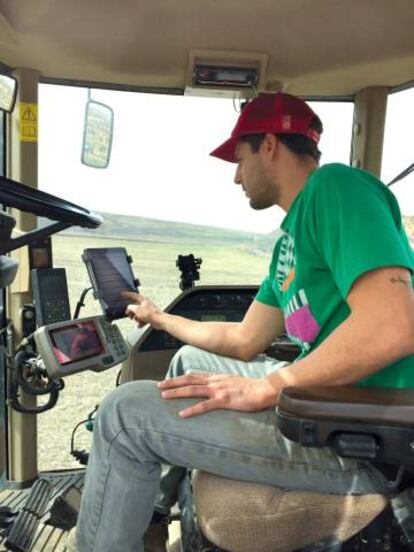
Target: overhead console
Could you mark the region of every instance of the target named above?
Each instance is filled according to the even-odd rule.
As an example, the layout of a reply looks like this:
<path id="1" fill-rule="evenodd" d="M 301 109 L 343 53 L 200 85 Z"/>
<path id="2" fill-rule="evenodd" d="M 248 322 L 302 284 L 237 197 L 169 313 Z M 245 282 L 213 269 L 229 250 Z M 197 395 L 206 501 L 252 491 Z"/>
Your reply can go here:
<path id="1" fill-rule="evenodd" d="M 254 91 L 265 89 L 268 60 L 268 54 L 256 52 L 245 52 L 195 49 L 190 51 L 187 69 L 185 95 L 204 95 L 235 98 L 245 98 L 251 96 Z M 282 83 L 272 83 L 272 90 L 281 89 Z"/>

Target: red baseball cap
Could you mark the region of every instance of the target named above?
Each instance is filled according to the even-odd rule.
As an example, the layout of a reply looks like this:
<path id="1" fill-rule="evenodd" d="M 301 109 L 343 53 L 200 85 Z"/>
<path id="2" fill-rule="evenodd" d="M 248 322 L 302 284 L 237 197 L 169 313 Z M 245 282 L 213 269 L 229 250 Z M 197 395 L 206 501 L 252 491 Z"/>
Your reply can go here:
<path id="1" fill-rule="evenodd" d="M 240 114 L 230 138 L 209 154 L 223 160 L 235 163 L 235 146 L 242 135 L 267 133 L 278 134 L 301 134 L 318 143 L 320 139 L 320 134 L 310 127 L 312 120 L 316 115 L 306 102 L 295 96 L 284 93 L 263 93 L 247 103 Z"/>

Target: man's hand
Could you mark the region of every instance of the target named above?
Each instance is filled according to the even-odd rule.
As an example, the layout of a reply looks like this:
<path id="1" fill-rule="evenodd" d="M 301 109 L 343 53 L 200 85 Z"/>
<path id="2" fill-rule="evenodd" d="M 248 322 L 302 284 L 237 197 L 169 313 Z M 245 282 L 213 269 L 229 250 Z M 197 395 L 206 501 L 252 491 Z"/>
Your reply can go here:
<path id="1" fill-rule="evenodd" d="M 188 417 L 219 409 L 226 409 L 249 412 L 259 411 L 277 404 L 279 391 L 268 380 L 223 374 L 214 374 L 194 373 L 162 381 L 158 385 L 163 399 L 188 398 L 202 397 L 206 399 L 178 413 L 183 417 Z"/>
<path id="2" fill-rule="evenodd" d="M 150 323 L 155 329 L 160 329 L 158 320 L 159 316 L 162 312 L 154 303 L 139 293 L 131 292 L 122 292 L 122 297 L 131 301 L 131 304 L 127 306 L 126 313 L 129 317 L 131 319 L 135 320 L 140 328 Z"/>

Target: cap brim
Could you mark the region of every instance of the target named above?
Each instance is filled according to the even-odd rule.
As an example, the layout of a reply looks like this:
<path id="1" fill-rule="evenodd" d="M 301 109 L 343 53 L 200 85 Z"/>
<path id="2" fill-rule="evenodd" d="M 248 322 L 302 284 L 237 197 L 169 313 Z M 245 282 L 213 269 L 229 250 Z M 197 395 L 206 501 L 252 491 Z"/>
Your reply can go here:
<path id="1" fill-rule="evenodd" d="M 226 161 L 234 163 L 235 162 L 235 150 L 237 139 L 233 138 L 230 138 L 227 140 L 217 148 L 210 153 L 210 155 Z"/>

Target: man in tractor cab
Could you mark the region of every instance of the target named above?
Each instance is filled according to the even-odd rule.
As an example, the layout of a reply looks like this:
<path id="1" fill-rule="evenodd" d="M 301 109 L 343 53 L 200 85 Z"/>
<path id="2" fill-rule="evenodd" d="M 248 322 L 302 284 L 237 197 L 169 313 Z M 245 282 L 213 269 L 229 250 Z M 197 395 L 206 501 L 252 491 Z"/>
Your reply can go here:
<path id="1" fill-rule="evenodd" d="M 261 210 L 276 204 L 286 212 L 268 271 L 253 303 L 240 323 L 200 322 L 165 313 L 144 296 L 133 294 L 127 312 L 141 326 L 149 324 L 189 344 L 176 353 L 164 382 L 134 381 L 116 388 L 101 404 L 95 428 L 77 529 L 69 535 L 68 550 L 142 552 L 142 539 L 152 517 L 159 490 L 161 464 L 200 469 L 226 477 L 292 489 L 343 494 L 388 493 L 385 475 L 363 462 L 338 456 L 328 448 L 304 448 L 285 439 L 274 425 L 274 411 L 280 391 L 287 386 L 330 385 L 352 385 L 378 387 L 414 387 L 414 301 L 413 284 L 414 256 L 401 222 L 401 215 L 394 195 L 372 174 L 340 164 L 320 166 L 318 144 L 323 124 L 307 104 L 298 98 L 284 93 L 263 94 L 246 104 L 229 139 L 211 154 L 236 165 L 235 183 L 243 188 L 252 208 Z M 262 353 L 284 330 L 301 348 L 301 355 L 293 364 L 281 363 Z M 165 496 L 172 492 L 166 479 L 161 486 Z"/>

